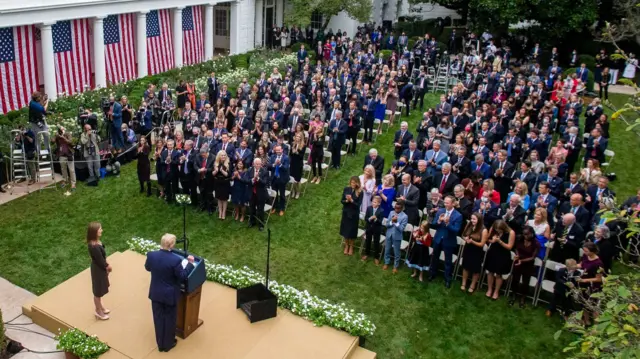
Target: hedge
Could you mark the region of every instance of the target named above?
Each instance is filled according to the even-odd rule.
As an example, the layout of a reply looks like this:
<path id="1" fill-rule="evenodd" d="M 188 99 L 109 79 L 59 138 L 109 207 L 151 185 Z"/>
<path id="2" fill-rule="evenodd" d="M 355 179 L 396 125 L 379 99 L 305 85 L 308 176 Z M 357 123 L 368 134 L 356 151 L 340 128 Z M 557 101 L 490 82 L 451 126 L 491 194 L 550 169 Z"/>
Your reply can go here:
<path id="1" fill-rule="evenodd" d="M 578 57 L 578 61 L 577 65 L 579 65 L 583 63 L 585 63 L 587 68 L 592 71 L 596 70 L 595 69 L 595 57 L 591 55 L 587 55 L 585 54 L 583 55 L 579 55 Z"/>
<path id="2" fill-rule="evenodd" d="M 595 80 L 593 71 L 589 71 L 588 73 L 588 77 L 586 86 L 586 90 L 589 92 L 593 92 L 594 90 L 594 84 Z M 571 76 L 571 75 L 576 73 L 576 68 L 568 68 L 570 69 L 566 69 L 563 73 L 563 77 Z"/>

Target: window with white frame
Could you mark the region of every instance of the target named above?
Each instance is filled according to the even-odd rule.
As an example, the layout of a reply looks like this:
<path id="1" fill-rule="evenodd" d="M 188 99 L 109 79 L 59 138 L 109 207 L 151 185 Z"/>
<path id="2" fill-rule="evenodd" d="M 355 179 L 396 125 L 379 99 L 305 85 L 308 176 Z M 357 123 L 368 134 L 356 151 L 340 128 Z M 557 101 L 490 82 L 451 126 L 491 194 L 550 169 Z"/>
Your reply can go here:
<path id="1" fill-rule="evenodd" d="M 311 16 L 311 27 L 314 29 L 318 29 L 322 28 L 323 24 L 323 17 L 321 13 L 320 14 L 317 10 L 313 12 Z"/>
<path id="2" fill-rule="evenodd" d="M 229 20 L 229 8 L 218 5 L 215 10 L 215 34 L 218 36 L 229 36 L 229 31 L 230 27 Z"/>

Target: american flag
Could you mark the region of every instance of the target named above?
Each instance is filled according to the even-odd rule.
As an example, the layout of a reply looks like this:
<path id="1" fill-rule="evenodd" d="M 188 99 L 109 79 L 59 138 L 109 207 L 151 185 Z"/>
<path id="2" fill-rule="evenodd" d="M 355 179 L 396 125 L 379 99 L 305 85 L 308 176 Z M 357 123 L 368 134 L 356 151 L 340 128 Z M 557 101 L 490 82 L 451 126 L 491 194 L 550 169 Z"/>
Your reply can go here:
<path id="1" fill-rule="evenodd" d="M 170 18 L 170 10 L 165 9 L 163 10 L 151 10 L 147 16 L 146 32 L 147 38 L 148 68 L 148 73 L 151 75 L 170 70 L 174 67 L 172 36 Z"/>
<path id="2" fill-rule="evenodd" d="M 52 26 L 53 41 L 57 88 L 58 93 L 65 93 L 69 95 L 84 91 L 85 86 L 93 87 L 91 77 L 92 71 L 91 66 L 90 41 L 90 26 L 88 18 L 68 21 L 60 21 Z"/>
<path id="3" fill-rule="evenodd" d="M 24 26 L 5 28 L 0 28 L 0 113 L 6 113 L 12 110 L 16 110 L 28 105 L 31 93 L 39 88 L 36 58 L 35 33 L 35 26 Z"/>
<path id="4" fill-rule="evenodd" d="M 104 32 L 105 58 L 107 78 L 108 82 L 113 84 L 121 82 L 125 82 L 136 78 L 135 62 L 134 29 L 133 14 L 121 14 L 119 15 L 110 15 L 104 21 Z"/>
<path id="5" fill-rule="evenodd" d="M 183 61 L 185 65 L 189 65 L 202 62 L 203 56 L 203 42 L 202 19 L 202 10 L 201 6 L 194 6 L 192 7 L 186 7 L 182 13 L 183 45 Z"/>

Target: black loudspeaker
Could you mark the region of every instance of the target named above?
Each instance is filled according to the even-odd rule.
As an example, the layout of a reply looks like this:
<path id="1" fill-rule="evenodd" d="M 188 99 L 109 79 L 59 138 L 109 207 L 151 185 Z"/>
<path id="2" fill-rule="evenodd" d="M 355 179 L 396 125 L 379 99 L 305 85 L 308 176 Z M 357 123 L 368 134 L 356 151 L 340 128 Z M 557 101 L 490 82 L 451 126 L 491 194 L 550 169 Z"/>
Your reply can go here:
<path id="1" fill-rule="evenodd" d="M 89 176 L 88 165 L 85 161 L 84 157 L 77 157 L 76 156 L 77 160 L 75 163 L 75 167 L 76 177 L 77 181 L 85 181 L 87 180 Z"/>
<path id="2" fill-rule="evenodd" d="M 88 185 L 86 186 L 97 187 L 98 185 L 98 180 L 95 178 L 89 178 L 86 183 Z"/>

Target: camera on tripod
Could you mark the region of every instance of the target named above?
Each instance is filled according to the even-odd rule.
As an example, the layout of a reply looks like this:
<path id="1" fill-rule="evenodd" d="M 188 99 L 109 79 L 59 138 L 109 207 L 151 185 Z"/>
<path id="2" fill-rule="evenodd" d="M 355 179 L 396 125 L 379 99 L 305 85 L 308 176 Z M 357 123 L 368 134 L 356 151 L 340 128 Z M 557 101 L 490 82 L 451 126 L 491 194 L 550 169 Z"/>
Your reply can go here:
<path id="1" fill-rule="evenodd" d="M 111 103 L 109 98 L 107 97 L 101 97 L 101 108 L 105 115 L 110 111 L 112 103 Z"/>
<path id="2" fill-rule="evenodd" d="M 92 130 L 96 130 L 97 128 L 97 117 L 95 114 L 91 113 L 90 109 L 86 109 L 82 106 L 79 106 L 78 111 L 78 118 L 77 120 L 80 127 L 83 128 L 87 124 L 91 125 Z"/>

